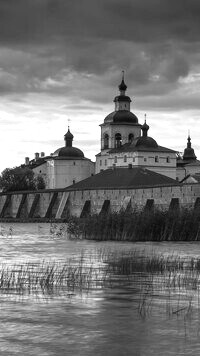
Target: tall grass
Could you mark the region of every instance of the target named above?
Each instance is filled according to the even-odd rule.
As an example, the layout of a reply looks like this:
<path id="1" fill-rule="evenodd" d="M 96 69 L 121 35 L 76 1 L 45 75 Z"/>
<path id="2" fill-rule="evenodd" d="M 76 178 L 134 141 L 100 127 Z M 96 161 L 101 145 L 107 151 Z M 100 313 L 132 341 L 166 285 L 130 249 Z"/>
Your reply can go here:
<path id="1" fill-rule="evenodd" d="M 155 209 L 151 211 L 138 211 L 136 210 L 128 213 L 124 211 L 117 213 L 112 213 L 105 215 L 99 215 L 95 214 L 82 219 L 75 217 L 71 217 L 68 223 L 67 231 L 71 237 L 91 239 L 103 241 L 109 240 L 124 241 L 200 241 L 200 210 L 189 210 L 185 209 L 181 210 L 173 210 L 163 211 Z"/>
<path id="2" fill-rule="evenodd" d="M 169 256 L 151 254 L 153 255 L 146 255 L 145 251 L 117 252 L 98 250 L 95 256 L 81 254 L 78 258 L 72 258 L 68 260 L 60 262 L 52 261 L 44 261 L 36 263 L 29 262 L 21 264 L 9 265 L 3 263 L 0 267 L 0 293 L 5 294 L 24 295 L 31 294 L 29 295 L 39 294 L 43 296 L 56 296 L 60 294 L 70 296 L 85 293 L 90 293 L 94 291 L 107 289 L 111 293 L 115 291 L 115 286 L 122 294 L 122 291 L 131 298 L 140 315 L 144 317 L 151 313 L 154 304 L 159 305 L 161 300 L 166 302 L 166 309 L 167 313 L 177 315 L 183 312 L 188 313 L 194 304 L 194 295 L 199 296 L 200 278 L 200 258 L 182 258 L 173 255 Z M 197 302 L 195 307 L 200 308 Z"/>
<path id="3" fill-rule="evenodd" d="M 14 293 L 21 294 L 28 293 L 30 294 L 38 292 L 46 295 L 55 294 L 58 292 L 63 291 L 70 293 L 76 291 L 87 290 L 92 287 L 96 279 L 95 276 L 99 275 L 98 271 L 91 266 L 83 265 L 82 261 L 72 264 L 68 261 L 62 263 L 43 261 L 43 262 L 34 264 L 30 263 L 18 264 L 11 266 L 5 264 L 0 266 L 0 292 L 7 293 Z"/>

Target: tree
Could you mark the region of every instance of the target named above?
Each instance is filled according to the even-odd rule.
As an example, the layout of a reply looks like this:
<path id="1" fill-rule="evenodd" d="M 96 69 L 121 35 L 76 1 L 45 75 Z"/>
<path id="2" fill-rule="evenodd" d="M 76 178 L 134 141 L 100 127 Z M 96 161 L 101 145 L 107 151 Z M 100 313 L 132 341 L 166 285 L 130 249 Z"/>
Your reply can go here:
<path id="1" fill-rule="evenodd" d="M 34 176 L 34 173 L 30 168 L 26 167 L 16 167 L 12 168 L 7 168 L 1 173 L 0 180 L 0 188 L 4 191 L 10 191 L 29 190 L 45 189 L 45 184 L 43 179 L 42 176 Z"/>

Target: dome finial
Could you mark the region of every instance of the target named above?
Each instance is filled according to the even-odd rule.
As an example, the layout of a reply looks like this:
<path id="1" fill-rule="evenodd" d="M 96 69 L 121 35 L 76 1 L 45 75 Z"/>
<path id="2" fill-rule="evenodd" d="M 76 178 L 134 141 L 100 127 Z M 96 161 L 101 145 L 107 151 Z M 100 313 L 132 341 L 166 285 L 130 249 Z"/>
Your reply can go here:
<path id="1" fill-rule="evenodd" d="M 68 130 L 70 133 L 70 121 L 71 121 L 69 117 L 68 119 Z"/>

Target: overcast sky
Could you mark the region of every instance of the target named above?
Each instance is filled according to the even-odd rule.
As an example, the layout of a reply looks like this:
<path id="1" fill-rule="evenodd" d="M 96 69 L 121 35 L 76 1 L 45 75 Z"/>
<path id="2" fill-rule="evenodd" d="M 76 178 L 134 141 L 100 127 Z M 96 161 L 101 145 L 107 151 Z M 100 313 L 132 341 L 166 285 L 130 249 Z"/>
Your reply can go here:
<path id="1" fill-rule="evenodd" d="M 105 116 L 114 110 L 113 98 L 118 94 L 118 86 L 121 80 L 121 71 L 125 70 L 125 80 L 128 87 L 127 94 L 132 98 L 131 109 L 139 118 L 139 122 L 143 124 L 145 112 L 150 129 L 149 133 L 160 145 L 181 151 L 185 148 L 189 129 L 196 154 L 200 159 L 200 0 L 194 0 L 0 0 L 0 148 L 1 152 L 0 171 L 7 167 L 13 167 L 24 162 L 25 155 L 33 159 L 35 151 L 49 154 L 64 145 L 63 136 L 67 132 L 68 120 L 70 118 L 70 128 L 74 136 L 74 145 L 84 151 L 86 157 L 93 159 L 100 149 L 100 126 Z"/>

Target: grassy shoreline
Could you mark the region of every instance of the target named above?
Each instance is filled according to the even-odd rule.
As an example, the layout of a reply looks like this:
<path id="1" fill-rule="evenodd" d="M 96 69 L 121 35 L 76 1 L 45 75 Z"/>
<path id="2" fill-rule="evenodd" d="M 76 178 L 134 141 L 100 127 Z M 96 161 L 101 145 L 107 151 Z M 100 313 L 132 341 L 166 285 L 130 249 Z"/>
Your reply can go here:
<path id="1" fill-rule="evenodd" d="M 112 213 L 105 215 L 93 215 L 83 218 L 71 217 L 68 222 L 67 230 L 70 236 L 80 238 L 102 241 L 112 240 L 119 241 L 130 241 L 134 242 L 141 241 L 200 241 L 200 209 L 186 210 L 188 209 L 162 211 L 155 209 L 151 211 L 132 211 L 128 213 L 124 211 L 117 213 Z"/>

